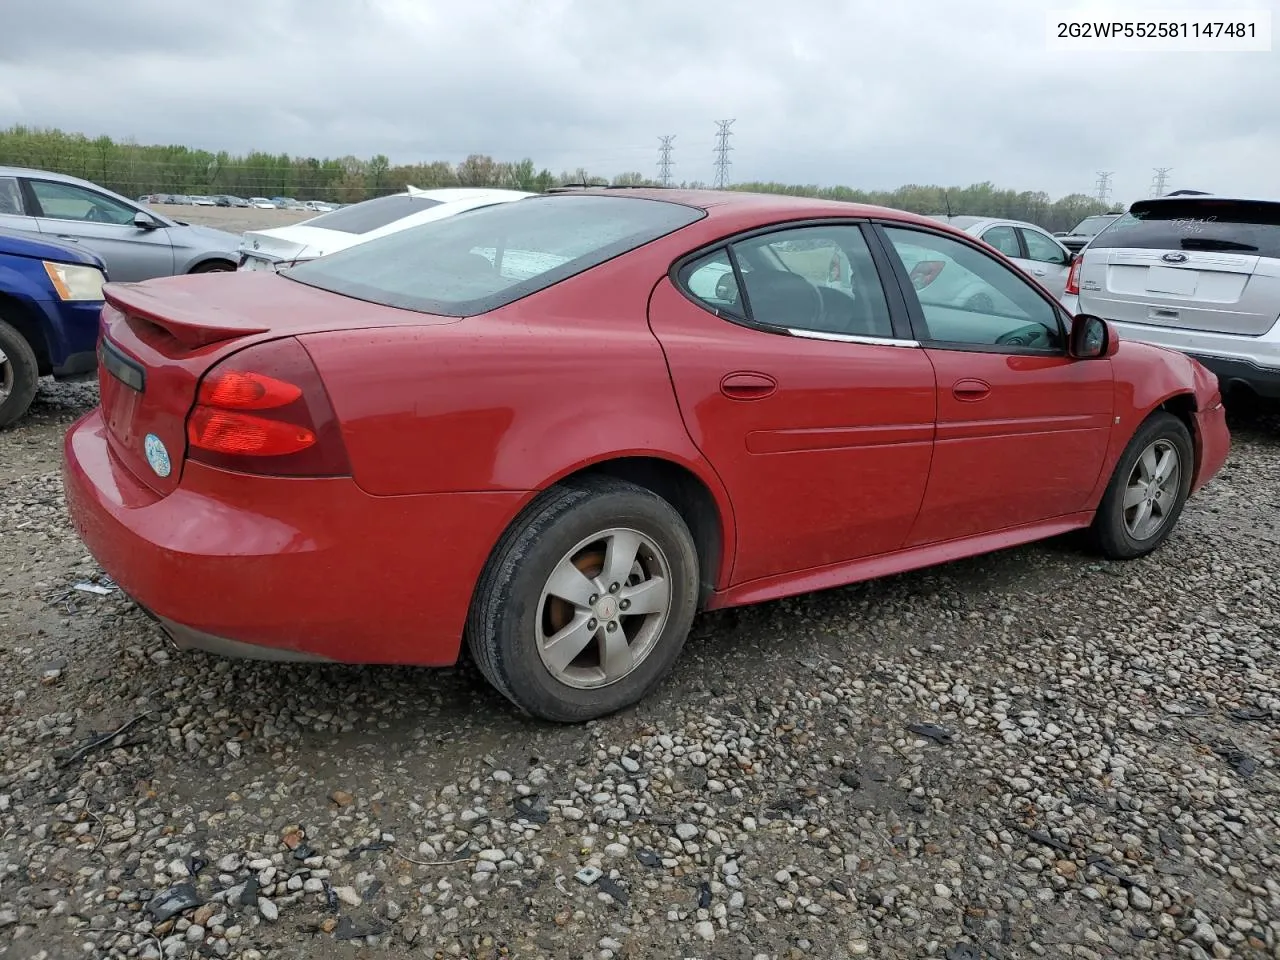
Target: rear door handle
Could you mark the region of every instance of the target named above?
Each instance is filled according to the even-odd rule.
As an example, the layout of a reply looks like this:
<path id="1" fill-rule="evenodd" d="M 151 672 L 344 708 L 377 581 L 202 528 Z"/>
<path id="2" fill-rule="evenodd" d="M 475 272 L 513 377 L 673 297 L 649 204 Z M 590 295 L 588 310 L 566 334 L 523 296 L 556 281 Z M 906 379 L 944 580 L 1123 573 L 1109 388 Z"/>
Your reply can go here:
<path id="1" fill-rule="evenodd" d="M 774 393 L 778 385 L 774 378 L 766 374 L 754 372 L 736 372 L 726 375 L 720 382 L 720 389 L 723 395 L 733 400 L 752 400 L 765 398 Z"/>
<path id="2" fill-rule="evenodd" d="M 990 386 L 986 382 L 975 379 L 963 379 L 954 384 L 952 390 L 953 396 L 959 400 L 969 402 L 980 400 L 988 396 L 990 392 Z"/>
<path id="3" fill-rule="evenodd" d="M 1042 269 L 1033 269 L 1032 273 L 1036 276 L 1041 276 L 1041 277 L 1046 275 L 1046 270 Z"/>
<path id="4" fill-rule="evenodd" d="M 80 242 L 79 238 L 71 236 L 63 235 L 58 235 L 57 238 L 61 240 L 64 240 L 77 243 Z"/>

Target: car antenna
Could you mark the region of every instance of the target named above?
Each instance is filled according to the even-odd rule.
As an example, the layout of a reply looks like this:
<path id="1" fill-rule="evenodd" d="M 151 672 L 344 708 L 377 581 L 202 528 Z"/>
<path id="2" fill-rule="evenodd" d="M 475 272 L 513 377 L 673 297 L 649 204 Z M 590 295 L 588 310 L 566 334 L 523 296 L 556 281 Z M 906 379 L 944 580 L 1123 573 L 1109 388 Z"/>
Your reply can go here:
<path id="1" fill-rule="evenodd" d="M 949 191 L 944 190 L 944 203 L 946 208 L 948 220 L 950 220 L 953 216 L 949 200 Z"/>

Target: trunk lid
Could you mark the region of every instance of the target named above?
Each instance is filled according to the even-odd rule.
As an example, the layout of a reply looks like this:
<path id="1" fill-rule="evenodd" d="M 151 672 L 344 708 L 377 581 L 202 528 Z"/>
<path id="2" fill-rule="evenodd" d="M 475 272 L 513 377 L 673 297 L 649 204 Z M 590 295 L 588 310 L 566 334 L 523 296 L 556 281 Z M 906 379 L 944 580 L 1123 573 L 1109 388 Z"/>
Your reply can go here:
<path id="1" fill-rule="evenodd" d="M 1079 278 L 1079 310 L 1123 323 L 1246 336 L 1260 336 L 1272 328 L 1280 315 L 1280 203 L 1200 197 L 1178 197 L 1139 202 L 1094 239 L 1084 251 Z"/>
<path id="2" fill-rule="evenodd" d="M 200 274 L 135 283 L 106 285 L 98 350 L 101 405 L 110 447 L 120 462 L 155 492 L 165 496 L 179 485 L 186 452 L 186 424 L 202 375 L 225 357 L 255 342 L 324 331 L 405 324 L 430 325 L 458 322 L 457 318 L 435 316 L 366 303 L 291 281 L 273 273 Z"/>
<path id="3" fill-rule="evenodd" d="M 240 251 L 247 259 L 272 264 L 279 261 L 290 261 L 303 257 L 314 258 L 346 248 L 362 238 L 356 236 L 316 227 L 309 227 L 304 223 L 286 227 L 256 231 L 246 231 L 239 246 Z"/>

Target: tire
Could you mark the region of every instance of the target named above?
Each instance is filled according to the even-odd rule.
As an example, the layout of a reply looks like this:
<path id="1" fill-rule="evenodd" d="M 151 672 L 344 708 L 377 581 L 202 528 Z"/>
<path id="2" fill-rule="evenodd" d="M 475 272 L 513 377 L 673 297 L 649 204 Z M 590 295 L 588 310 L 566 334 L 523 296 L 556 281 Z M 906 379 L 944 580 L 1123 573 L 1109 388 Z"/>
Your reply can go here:
<path id="1" fill-rule="evenodd" d="M 699 565 L 694 541 L 683 519 L 668 502 L 645 488 L 613 478 L 591 477 L 554 486 L 538 497 L 506 531 L 490 558 L 475 590 L 466 627 L 467 648 L 485 678 L 523 712 L 542 719 L 565 723 L 582 722 L 611 714 L 644 698 L 669 672 L 685 643 L 698 603 Z M 627 573 L 608 582 L 603 567 L 615 546 L 626 554 L 629 542 L 640 546 Z M 548 642 L 554 636 L 586 641 L 579 656 L 561 663 Z M 563 575 L 561 590 L 578 597 L 572 604 L 547 590 L 554 572 Z M 624 613 L 640 605 L 666 606 L 662 612 Z M 621 652 L 620 640 L 630 654 L 613 658 L 606 670 L 605 651 Z M 559 649 L 572 652 L 577 644 L 568 643 Z"/>
<path id="2" fill-rule="evenodd" d="M 236 272 L 237 266 L 229 261 L 216 260 L 203 263 L 194 268 L 189 272 L 192 274 L 201 274 L 221 272 Z"/>
<path id="3" fill-rule="evenodd" d="M 1167 412 L 1157 410 L 1139 427 L 1120 459 L 1099 506 L 1091 530 L 1095 546 L 1108 559 L 1134 559 L 1151 553 L 1165 541 L 1175 526 L 1189 495 L 1194 469 L 1194 451 L 1191 435 L 1183 422 Z M 1124 499 L 1131 489 L 1137 493 L 1145 482 L 1142 474 L 1150 472 L 1151 459 L 1142 465 L 1143 457 L 1150 452 L 1155 455 L 1155 463 L 1162 463 L 1165 453 L 1176 454 L 1177 482 L 1170 472 L 1166 474 L 1164 484 L 1159 488 L 1168 499 L 1157 526 L 1146 530 L 1135 522 L 1141 514 L 1142 502 L 1127 510 Z M 1158 496 L 1147 504 L 1148 514 L 1153 517 L 1162 500 Z M 1126 521 L 1130 509 L 1135 512 Z"/>
<path id="4" fill-rule="evenodd" d="M 39 375 L 37 358 L 31 346 L 17 329 L 0 319 L 0 351 L 6 359 L 0 365 L 0 428 L 6 427 L 18 420 L 27 412 L 36 393 Z"/>

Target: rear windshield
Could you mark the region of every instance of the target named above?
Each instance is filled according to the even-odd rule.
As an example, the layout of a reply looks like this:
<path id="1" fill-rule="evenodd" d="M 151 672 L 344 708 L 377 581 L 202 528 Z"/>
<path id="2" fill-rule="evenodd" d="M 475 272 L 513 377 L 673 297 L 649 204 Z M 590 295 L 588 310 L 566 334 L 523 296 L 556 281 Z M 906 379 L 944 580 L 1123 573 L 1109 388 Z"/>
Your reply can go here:
<path id="1" fill-rule="evenodd" d="M 474 210 L 375 239 L 282 271 L 283 276 L 335 293 L 384 305 L 447 316 L 470 316 L 496 309 L 697 221 L 705 215 L 702 210 L 674 203 L 633 197 L 556 195 L 528 198 Z"/>
<path id="2" fill-rule="evenodd" d="M 1169 200 L 1139 201 L 1113 224 L 1091 241 L 1090 248 L 1128 248 L 1239 253 L 1280 259 L 1280 203 L 1187 197 Z"/>
<path id="3" fill-rule="evenodd" d="M 391 195 L 370 200 L 322 214 L 307 221 L 307 225 L 355 235 L 365 234 L 395 221 L 439 205 L 440 201 L 410 195 Z"/>
<path id="4" fill-rule="evenodd" d="M 1099 215 L 1085 218 L 1073 228 L 1072 234 L 1079 236 L 1094 236 L 1116 219 L 1116 217 Z"/>

